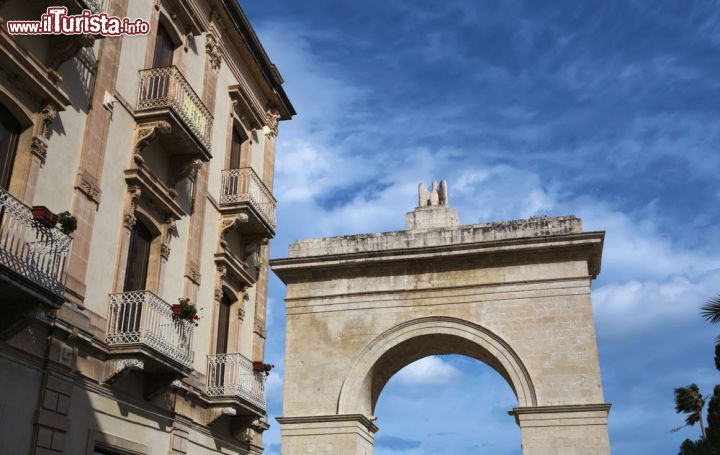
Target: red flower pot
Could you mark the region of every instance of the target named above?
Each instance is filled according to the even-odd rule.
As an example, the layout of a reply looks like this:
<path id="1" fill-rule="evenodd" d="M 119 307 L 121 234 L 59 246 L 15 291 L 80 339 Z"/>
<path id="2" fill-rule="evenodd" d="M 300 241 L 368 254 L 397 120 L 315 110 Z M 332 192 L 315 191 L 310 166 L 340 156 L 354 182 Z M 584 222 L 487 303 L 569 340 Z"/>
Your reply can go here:
<path id="1" fill-rule="evenodd" d="M 46 227 L 51 228 L 55 227 L 58 220 L 58 216 L 52 212 L 45 206 L 32 206 L 32 212 L 33 218 L 40 224 Z"/>
<path id="2" fill-rule="evenodd" d="M 260 361 L 253 361 L 253 370 L 259 372 L 265 371 L 264 370 L 264 362 Z"/>
<path id="3" fill-rule="evenodd" d="M 171 306 L 173 316 L 181 316 L 182 314 L 182 306 L 178 304 L 175 304 Z"/>

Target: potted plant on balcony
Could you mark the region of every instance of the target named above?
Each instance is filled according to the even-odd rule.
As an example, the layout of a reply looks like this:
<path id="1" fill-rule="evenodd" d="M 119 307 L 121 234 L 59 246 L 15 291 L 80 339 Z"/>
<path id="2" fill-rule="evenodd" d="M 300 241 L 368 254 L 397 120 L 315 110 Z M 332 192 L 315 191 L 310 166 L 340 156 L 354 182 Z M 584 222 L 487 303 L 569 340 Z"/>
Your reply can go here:
<path id="1" fill-rule="evenodd" d="M 199 317 L 197 314 L 197 308 L 191 304 L 189 298 L 178 298 L 178 304 L 172 305 L 171 307 L 174 318 L 187 320 L 193 323 L 197 326 L 198 324 Z"/>
<path id="2" fill-rule="evenodd" d="M 32 215 L 35 222 L 43 226 L 48 228 L 52 228 L 56 225 L 58 220 L 58 216 L 56 215 L 45 206 L 32 206 Z"/>
<path id="3" fill-rule="evenodd" d="M 61 229 L 67 236 L 77 229 L 77 218 L 71 215 L 69 211 L 64 211 L 57 215 L 59 224 L 60 222 Z"/>
<path id="4" fill-rule="evenodd" d="M 264 372 L 267 377 L 270 373 L 270 372 L 274 367 L 274 365 L 265 363 L 262 361 L 253 361 L 253 370 L 256 372 Z"/>

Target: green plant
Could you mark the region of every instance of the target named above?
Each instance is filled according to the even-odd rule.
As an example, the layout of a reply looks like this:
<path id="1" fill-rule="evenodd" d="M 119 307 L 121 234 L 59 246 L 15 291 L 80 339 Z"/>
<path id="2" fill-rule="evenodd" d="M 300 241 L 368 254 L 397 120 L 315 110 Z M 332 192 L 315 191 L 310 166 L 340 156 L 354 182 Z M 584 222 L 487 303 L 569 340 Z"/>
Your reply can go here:
<path id="1" fill-rule="evenodd" d="M 191 304 L 189 298 L 178 298 L 178 304 L 180 307 L 180 314 L 178 315 L 180 318 L 188 320 L 198 325 L 199 316 L 197 314 L 198 308 Z"/>
<path id="2" fill-rule="evenodd" d="M 58 222 L 60 223 L 61 229 L 65 234 L 69 235 L 77 229 L 77 218 L 72 215 L 67 210 L 58 214 Z"/>

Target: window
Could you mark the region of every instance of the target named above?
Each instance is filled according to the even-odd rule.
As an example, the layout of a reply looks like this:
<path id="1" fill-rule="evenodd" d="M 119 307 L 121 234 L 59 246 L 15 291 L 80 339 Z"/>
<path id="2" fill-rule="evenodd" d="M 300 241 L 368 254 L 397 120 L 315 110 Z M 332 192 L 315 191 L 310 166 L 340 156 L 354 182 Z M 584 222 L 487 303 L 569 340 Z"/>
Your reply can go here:
<path id="1" fill-rule="evenodd" d="M 244 136 L 237 128 L 233 128 L 232 136 L 232 140 L 230 154 L 230 158 L 229 169 L 239 169 L 241 164 L 242 153 L 245 140 Z"/>
<path id="2" fill-rule="evenodd" d="M 138 219 L 133 228 L 131 235 L 127 261 L 124 287 L 123 291 L 145 290 L 150 256 L 150 251 L 153 238 L 151 231 Z"/>
<path id="3" fill-rule="evenodd" d="M 5 107 L 0 104 L 0 188 L 9 189 L 10 180 L 14 163 L 20 129 L 20 125 L 14 117 Z"/>
<path id="4" fill-rule="evenodd" d="M 216 354 L 227 353 L 229 333 L 230 311 L 232 303 L 229 297 L 223 293 L 219 308 L 217 339 Z"/>
<path id="5" fill-rule="evenodd" d="M 170 36 L 165 27 L 160 23 L 158 27 L 153 58 L 153 67 L 155 68 L 171 66 L 173 63 L 173 57 L 175 46 Z"/>

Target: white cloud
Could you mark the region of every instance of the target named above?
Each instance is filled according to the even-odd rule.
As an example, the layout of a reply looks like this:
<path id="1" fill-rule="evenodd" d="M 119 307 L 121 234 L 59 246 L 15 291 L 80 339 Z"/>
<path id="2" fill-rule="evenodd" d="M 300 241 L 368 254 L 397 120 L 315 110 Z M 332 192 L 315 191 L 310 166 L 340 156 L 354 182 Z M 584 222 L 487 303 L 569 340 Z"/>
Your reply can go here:
<path id="1" fill-rule="evenodd" d="M 430 356 L 419 360 L 405 367 L 396 374 L 395 378 L 400 384 L 407 385 L 441 385 L 456 381 L 462 376 L 462 373 L 456 368 L 437 356 Z"/>

